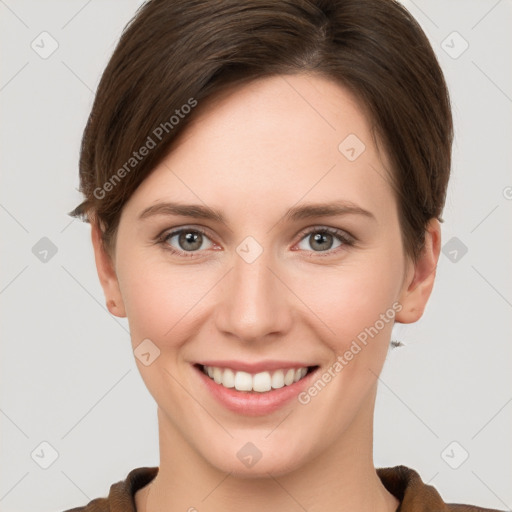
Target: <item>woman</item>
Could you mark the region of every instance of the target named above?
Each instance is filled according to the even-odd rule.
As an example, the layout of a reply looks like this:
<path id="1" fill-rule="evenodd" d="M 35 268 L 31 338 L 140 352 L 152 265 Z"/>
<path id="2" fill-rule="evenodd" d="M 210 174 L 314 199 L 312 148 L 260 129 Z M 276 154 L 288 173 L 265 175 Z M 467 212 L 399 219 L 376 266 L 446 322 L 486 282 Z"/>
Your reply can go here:
<path id="1" fill-rule="evenodd" d="M 490 510 L 447 503 L 409 467 L 375 468 L 373 462 L 373 417 L 378 377 L 385 361 L 394 322 L 413 323 L 421 317 L 433 287 L 440 246 L 440 222 L 450 170 L 452 122 L 448 92 L 440 67 L 423 31 L 403 7 L 391 0 L 301 1 L 184 1 L 154 0 L 145 4 L 127 27 L 103 75 L 82 141 L 80 177 L 85 200 L 72 214 L 90 221 L 97 269 L 110 313 L 128 318 L 134 354 L 143 379 L 158 406 L 160 467 L 135 468 L 124 481 L 113 485 L 109 494 L 73 511 L 251 510 L 407 511 Z"/>

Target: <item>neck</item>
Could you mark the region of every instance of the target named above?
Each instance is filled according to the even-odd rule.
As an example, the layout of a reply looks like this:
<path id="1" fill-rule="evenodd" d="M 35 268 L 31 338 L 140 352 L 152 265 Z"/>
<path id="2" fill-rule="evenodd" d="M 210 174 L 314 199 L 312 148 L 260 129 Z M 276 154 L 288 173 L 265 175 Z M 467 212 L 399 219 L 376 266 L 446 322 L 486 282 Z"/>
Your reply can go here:
<path id="1" fill-rule="evenodd" d="M 271 474 L 258 478 L 242 478 L 221 471 L 206 462 L 184 439 L 161 410 L 158 410 L 160 450 L 160 462 L 158 474 L 150 484 L 136 494 L 137 512 L 158 512 L 166 510 L 179 510 L 207 512 L 222 510 L 226 512 L 240 511 L 255 512 L 264 509 L 290 512 L 302 509 L 311 512 L 360 512 L 370 510 L 377 512 L 395 512 L 399 504 L 398 500 L 385 489 L 375 470 L 373 463 L 373 411 L 376 390 L 373 390 L 357 416 L 338 442 L 298 469 L 277 476 Z"/>

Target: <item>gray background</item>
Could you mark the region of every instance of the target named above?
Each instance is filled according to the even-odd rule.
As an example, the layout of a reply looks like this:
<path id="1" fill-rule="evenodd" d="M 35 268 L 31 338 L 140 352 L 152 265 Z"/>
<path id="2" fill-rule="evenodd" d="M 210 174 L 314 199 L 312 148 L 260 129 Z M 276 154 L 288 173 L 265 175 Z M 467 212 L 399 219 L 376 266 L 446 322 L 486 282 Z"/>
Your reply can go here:
<path id="1" fill-rule="evenodd" d="M 2 109 L 0 214 L 1 232 L 0 300 L 1 310 L 1 411 L 0 508 L 2 512 L 35 510 L 56 512 L 107 494 L 111 483 L 122 480 L 133 467 L 159 465 L 156 408 L 139 374 L 131 350 L 126 320 L 108 314 L 94 265 L 89 226 L 65 215 L 79 202 L 77 164 L 80 139 L 99 79 L 123 27 L 141 2 L 104 0 L 31 1 L 0 0 L 1 46 L 0 104 Z M 511 217 L 512 205 L 512 101 L 511 48 L 512 4 L 511 0 L 445 1 L 403 1 L 428 34 L 445 72 L 452 95 L 456 134 L 452 177 L 444 215 L 443 244 L 434 291 L 424 316 L 416 325 L 396 326 L 394 336 L 406 345 L 390 351 L 381 379 L 375 419 L 375 465 L 380 466 L 404 464 L 416 469 L 424 481 L 433 484 L 447 502 L 463 502 L 509 510 L 512 506 L 512 326 Z M 53 54 L 44 59 L 30 46 L 34 40 L 39 51 L 51 49 L 51 39 L 40 40 L 46 30 L 59 45 Z"/>

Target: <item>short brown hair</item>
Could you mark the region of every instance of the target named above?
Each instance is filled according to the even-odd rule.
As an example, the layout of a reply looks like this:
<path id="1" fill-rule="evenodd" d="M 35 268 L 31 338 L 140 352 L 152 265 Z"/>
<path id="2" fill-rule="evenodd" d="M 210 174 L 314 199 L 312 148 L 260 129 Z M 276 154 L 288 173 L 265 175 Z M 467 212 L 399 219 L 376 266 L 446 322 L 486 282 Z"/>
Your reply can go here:
<path id="1" fill-rule="evenodd" d="M 392 165 L 391 178 L 398 205 L 405 252 L 415 260 L 423 244 L 426 225 L 431 218 L 439 218 L 444 206 L 451 163 L 453 128 L 448 90 L 434 51 L 420 26 L 405 8 L 394 0 L 166 0 L 148 0 L 126 27 L 102 76 L 82 139 L 80 159 L 80 190 L 86 198 L 70 215 L 89 220 L 91 213 L 102 227 L 104 247 L 112 249 L 122 208 L 138 186 L 170 151 L 178 135 L 202 109 L 193 107 L 228 87 L 271 75 L 312 72 L 334 80 L 354 93 L 369 114 Z M 130 160 L 155 132 L 156 127 L 161 127 L 158 143 L 135 162 Z"/>

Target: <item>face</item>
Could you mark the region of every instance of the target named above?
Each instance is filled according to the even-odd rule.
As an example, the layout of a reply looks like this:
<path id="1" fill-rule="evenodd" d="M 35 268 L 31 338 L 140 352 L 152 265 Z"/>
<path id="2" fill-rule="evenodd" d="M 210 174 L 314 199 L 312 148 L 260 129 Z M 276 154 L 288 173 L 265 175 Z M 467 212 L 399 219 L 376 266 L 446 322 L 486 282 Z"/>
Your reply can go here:
<path id="1" fill-rule="evenodd" d="M 136 361 L 143 379 L 158 406 L 160 427 L 200 459 L 223 471 L 249 475 L 282 474 L 308 463 L 337 446 L 341 451 L 359 427 L 369 437 L 376 383 L 387 353 L 393 321 L 414 322 L 421 315 L 431 288 L 437 254 L 436 235 L 427 238 L 425 254 L 415 267 L 404 255 L 396 201 L 388 177 L 388 163 L 373 141 L 369 121 L 353 96 L 338 84 L 319 76 L 297 75 L 265 78 L 230 91 L 208 105 L 182 135 L 178 145 L 135 191 L 121 213 L 111 274 L 96 240 L 95 247 L 100 278 L 108 298 L 116 299 L 118 316 L 128 316 L 134 352 L 150 353 Z M 253 467 L 248 459 L 261 456 Z"/>

